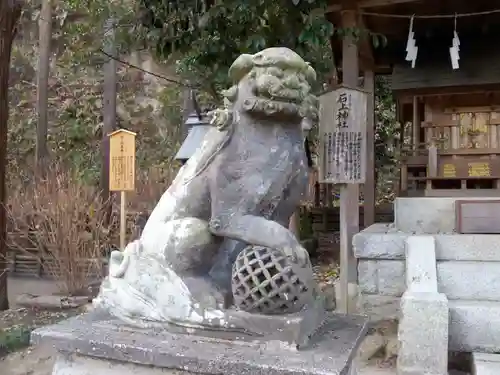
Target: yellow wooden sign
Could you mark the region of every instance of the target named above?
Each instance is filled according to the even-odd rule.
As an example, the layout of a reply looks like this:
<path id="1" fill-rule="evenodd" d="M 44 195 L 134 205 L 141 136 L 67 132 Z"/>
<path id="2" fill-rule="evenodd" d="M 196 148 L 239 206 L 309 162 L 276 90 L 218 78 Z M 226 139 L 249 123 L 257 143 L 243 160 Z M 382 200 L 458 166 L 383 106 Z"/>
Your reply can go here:
<path id="1" fill-rule="evenodd" d="M 469 177 L 490 177 L 491 173 L 490 171 L 490 167 L 489 163 L 474 162 L 472 163 L 468 163 L 468 173 Z"/>
<path id="2" fill-rule="evenodd" d="M 124 129 L 120 129 L 108 135 L 110 139 L 109 170 L 109 187 L 110 191 L 133 191 L 135 187 L 135 141 L 136 133 Z"/>
<path id="3" fill-rule="evenodd" d="M 452 178 L 456 177 L 456 168 L 454 164 L 444 164 L 443 167 L 443 177 L 448 178 Z"/>

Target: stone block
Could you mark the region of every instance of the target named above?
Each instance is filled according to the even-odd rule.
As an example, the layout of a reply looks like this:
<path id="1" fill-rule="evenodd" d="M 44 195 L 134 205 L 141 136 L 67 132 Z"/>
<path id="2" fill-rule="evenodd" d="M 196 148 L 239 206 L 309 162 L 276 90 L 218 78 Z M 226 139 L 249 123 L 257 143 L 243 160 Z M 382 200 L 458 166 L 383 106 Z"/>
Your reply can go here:
<path id="1" fill-rule="evenodd" d="M 449 326 L 449 340 L 450 350 L 466 352 L 486 352 L 491 353 L 500 352 L 500 302 L 484 301 L 462 301 L 457 300 L 449 302 L 450 325 Z"/>
<path id="2" fill-rule="evenodd" d="M 434 234 L 436 258 L 438 260 L 475 261 L 500 261 L 500 253 L 497 246 L 500 242 L 500 235 L 481 235 L 459 234 Z M 355 257 L 359 259 L 370 259 L 401 260 L 405 258 L 405 247 L 406 239 L 413 234 L 400 232 L 390 228 L 385 224 L 375 224 L 355 235 L 353 239 L 353 248 Z"/>
<path id="3" fill-rule="evenodd" d="M 398 320 L 400 317 L 400 298 L 391 296 L 360 294 L 358 301 L 358 312 L 367 316 L 371 322 L 376 322 L 384 320 Z"/>
<path id="4" fill-rule="evenodd" d="M 455 201 L 464 199 L 465 198 L 423 197 L 414 197 L 408 198 L 404 197 L 396 198 L 394 205 L 395 227 L 399 230 L 410 233 L 423 234 L 450 233 L 456 229 Z M 471 200 L 490 200 L 492 199 L 483 197 L 479 198 L 467 197 Z"/>
<path id="5" fill-rule="evenodd" d="M 447 375 L 448 347 L 448 301 L 444 294 L 437 293 L 405 292 L 401 300 L 401 311 L 402 317 L 400 321 L 398 335 L 400 346 L 397 362 L 398 375 L 422 374 Z"/>
<path id="6" fill-rule="evenodd" d="M 406 282 L 407 290 L 413 292 L 437 293 L 437 283 L 436 266 L 435 245 L 434 238 L 431 236 L 409 236 L 406 241 Z"/>
<path id="7" fill-rule="evenodd" d="M 167 330 L 158 328 L 132 328 L 99 310 L 95 310 L 89 313 L 70 319 L 55 325 L 39 328 L 32 333 L 32 344 L 42 344 L 54 346 L 61 355 L 53 371 L 53 375 L 119 375 L 123 374 L 146 375 L 182 375 L 186 374 L 249 375 L 330 375 L 348 374 L 351 369 L 355 353 L 367 331 L 367 322 L 365 317 L 330 314 L 319 332 L 311 339 L 315 344 L 306 350 L 297 350 L 296 345 L 291 345 L 279 340 L 263 339 L 258 336 L 247 336 L 243 332 L 186 330 L 179 327 L 171 327 Z"/>
<path id="8" fill-rule="evenodd" d="M 450 234 L 446 235 L 434 235 L 436 244 L 436 259 L 441 260 L 468 261 L 481 261 L 483 262 L 500 261 L 500 253 L 498 250 L 498 245 L 500 242 L 500 235 L 485 235 L 463 234 Z"/>
<path id="9" fill-rule="evenodd" d="M 361 293 L 368 294 L 375 294 L 400 297 L 405 292 L 405 265 L 404 261 L 394 260 L 360 260 L 358 264 L 358 281 Z"/>
<path id="10" fill-rule="evenodd" d="M 500 352 L 500 302 L 486 301 L 472 301 L 448 300 L 449 314 L 449 349 L 453 351 L 462 352 L 473 352 L 475 351 L 493 353 Z M 367 315 L 371 322 L 376 322 L 387 319 L 400 319 L 402 314 L 400 310 L 400 303 L 401 299 L 396 297 L 376 295 L 367 295 L 361 294 L 359 302 L 359 312 Z"/>
<path id="11" fill-rule="evenodd" d="M 451 261 L 447 262 L 439 262 L 437 267 L 439 291 L 447 295 L 448 299 L 455 300 L 500 301 L 500 262 L 466 262 L 468 261 L 458 262 Z"/>
<path id="12" fill-rule="evenodd" d="M 354 235 L 353 240 L 353 245 L 354 257 L 362 259 L 404 259 L 405 253 L 405 242 L 409 234 L 395 231 L 391 231 L 387 224 L 374 224 L 369 227 Z"/>
<path id="13" fill-rule="evenodd" d="M 476 352 L 472 354 L 472 375 L 496 375 L 500 374 L 500 354 L 496 354 L 478 353 Z"/>

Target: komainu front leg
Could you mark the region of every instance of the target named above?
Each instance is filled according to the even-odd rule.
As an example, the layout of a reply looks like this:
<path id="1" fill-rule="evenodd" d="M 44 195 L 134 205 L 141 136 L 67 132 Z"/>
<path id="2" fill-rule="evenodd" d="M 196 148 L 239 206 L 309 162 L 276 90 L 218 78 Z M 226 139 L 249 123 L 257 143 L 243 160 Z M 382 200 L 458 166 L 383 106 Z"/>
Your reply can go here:
<path id="1" fill-rule="evenodd" d="M 259 216 L 249 215 L 244 215 L 240 216 L 236 214 L 226 217 L 222 217 L 214 216 L 210 222 L 209 227 L 212 233 L 217 236 L 226 237 L 248 243 L 254 245 L 258 245 L 271 248 L 282 251 L 299 265 L 303 267 L 310 264 L 309 256 L 306 250 L 300 244 L 293 233 L 279 223 L 269 220 Z"/>

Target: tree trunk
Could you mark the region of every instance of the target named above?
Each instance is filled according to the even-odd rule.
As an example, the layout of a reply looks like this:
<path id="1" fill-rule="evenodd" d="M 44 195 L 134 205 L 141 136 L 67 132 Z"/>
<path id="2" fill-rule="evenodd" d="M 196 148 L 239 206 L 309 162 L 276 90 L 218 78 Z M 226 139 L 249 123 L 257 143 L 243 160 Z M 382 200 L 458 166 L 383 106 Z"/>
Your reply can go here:
<path id="1" fill-rule="evenodd" d="M 117 108 L 117 62 L 114 58 L 109 58 L 104 68 L 104 88 L 103 97 L 104 101 L 103 110 L 103 122 L 101 146 L 101 153 L 102 163 L 100 181 L 101 199 L 105 213 L 104 219 L 107 226 L 110 223 L 112 214 L 112 197 L 109 188 L 109 171 L 110 167 L 109 163 L 110 151 L 109 134 L 113 132 L 116 128 Z M 117 49 L 115 37 L 115 19 L 109 18 L 105 25 L 104 35 L 105 51 L 111 56 L 117 56 Z"/>
<path id="2" fill-rule="evenodd" d="M 38 119 L 37 128 L 36 151 L 36 159 L 35 157 L 37 175 L 41 176 L 45 174 L 46 170 L 48 154 L 47 140 L 48 126 L 48 91 L 50 67 L 51 44 L 52 34 L 52 0 L 43 0 L 39 21 L 39 56 L 37 78 L 37 103 Z"/>
<path id="3" fill-rule="evenodd" d="M 8 91 L 9 85 L 9 80 L 10 62 L 12 43 L 16 33 L 17 24 L 21 15 L 23 4 L 15 0 L 0 0 L 0 311 L 8 309 L 7 280 L 7 259 L 6 232 L 6 189 L 5 182 L 7 136 L 9 109 Z"/>

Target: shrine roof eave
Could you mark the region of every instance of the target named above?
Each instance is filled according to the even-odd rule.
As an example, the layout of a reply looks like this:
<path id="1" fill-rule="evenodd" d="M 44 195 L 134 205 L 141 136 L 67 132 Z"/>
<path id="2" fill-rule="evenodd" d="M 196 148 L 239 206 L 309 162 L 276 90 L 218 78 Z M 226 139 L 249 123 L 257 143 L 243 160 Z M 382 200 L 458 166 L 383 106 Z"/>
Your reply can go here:
<path id="1" fill-rule="evenodd" d="M 488 12 L 500 8 L 500 0 L 475 0 L 474 2 L 463 0 L 448 1 L 444 0 L 357 0 L 353 5 L 360 13 L 360 19 L 365 29 L 376 35 L 383 35 L 386 43 L 372 49 L 373 70 L 377 73 L 384 74 L 391 73 L 393 65 L 404 61 L 410 19 L 410 15 L 427 16 L 462 14 L 477 12 Z M 461 17 L 458 21 L 457 29 L 461 39 L 478 40 L 476 39 L 497 35 L 500 30 L 500 13 L 492 13 L 480 16 Z M 414 21 L 416 38 L 437 41 L 443 38 L 443 43 L 447 44 L 451 43 L 454 24 L 454 18 L 419 18 Z M 327 18 L 336 27 L 340 28 L 342 24 L 341 19 L 342 7 L 339 0 L 331 0 L 327 10 Z M 339 62 L 342 51 L 340 37 L 333 36 L 332 41 L 332 50 Z M 360 60 L 363 60 L 362 51 L 360 51 Z M 393 15 L 386 17 L 382 15 Z"/>

